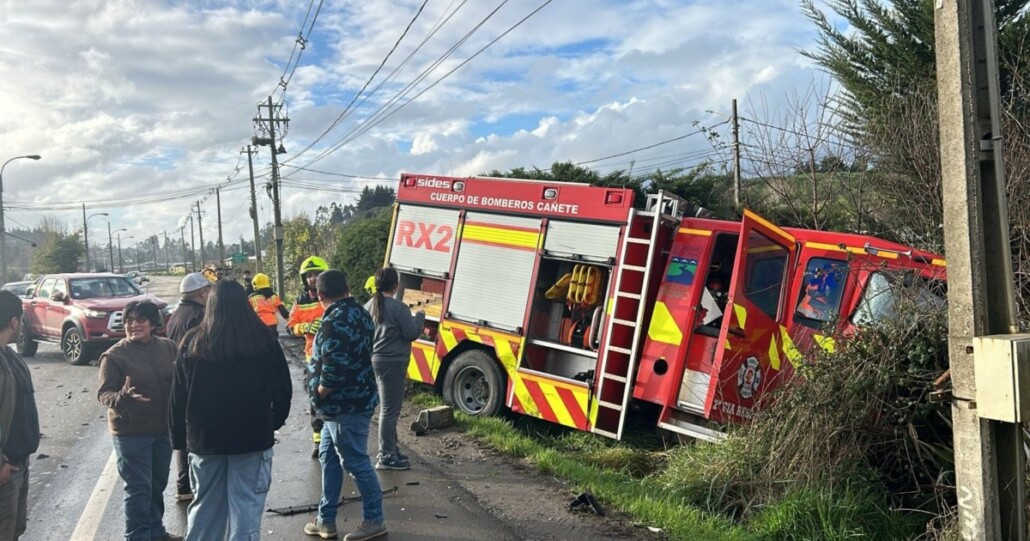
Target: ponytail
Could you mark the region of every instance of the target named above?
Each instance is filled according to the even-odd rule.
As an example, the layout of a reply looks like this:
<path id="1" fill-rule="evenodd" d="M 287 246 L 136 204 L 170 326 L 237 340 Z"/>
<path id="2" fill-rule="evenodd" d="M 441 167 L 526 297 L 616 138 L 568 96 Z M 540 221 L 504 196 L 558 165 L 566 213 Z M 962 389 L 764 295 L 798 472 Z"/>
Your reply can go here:
<path id="1" fill-rule="evenodd" d="M 384 291 L 394 291 L 398 285 L 399 279 L 397 271 L 391 267 L 385 267 L 377 270 L 375 274 L 375 286 L 376 292 L 374 295 L 370 313 L 375 323 L 378 324 L 383 324 L 384 309 L 383 304 L 385 301 Z"/>

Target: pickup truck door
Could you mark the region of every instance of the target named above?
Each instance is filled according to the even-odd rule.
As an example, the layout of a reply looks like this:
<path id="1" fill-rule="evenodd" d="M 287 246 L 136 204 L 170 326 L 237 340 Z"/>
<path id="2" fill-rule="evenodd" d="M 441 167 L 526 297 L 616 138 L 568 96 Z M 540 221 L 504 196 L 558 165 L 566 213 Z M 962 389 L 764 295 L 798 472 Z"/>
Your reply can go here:
<path id="1" fill-rule="evenodd" d="M 745 211 L 743 219 L 725 313 L 720 331 L 713 372 L 715 376 L 709 389 L 710 418 L 722 422 L 741 422 L 750 419 L 758 400 L 766 390 L 778 384 L 780 378 L 790 372 L 790 364 L 785 357 L 781 327 L 787 316 L 784 298 L 790 289 L 788 281 L 794 274 L 796 243 L 794 237 L 751 211 Z"/>
<path id="2" fill-rule="evenodd" d="M 50 294 L 52 295 L 57 292 L 61 292 L 65 300 L 61 302 L 50 300 L 46 318 L 47 331 L 53 336 L 59 336 L 65 318 L 70 312 L 68 305 L 70 299 L 67 284 L 65 278 L 58 278 Z"/>
<path id="3" fill-rule="evenodd" d="M 26 314 L 26 320 L 29 324 L 32 334 L 39 336 L 50 336 L 48 329 L 47 315 L 49 310 L 50 302 L 49 298 L 54 286 L 56 282 L 56 278 L 47 278 L 41 281 L 31 297 L 27 311 L 31 311 L 31 315 Z"/>

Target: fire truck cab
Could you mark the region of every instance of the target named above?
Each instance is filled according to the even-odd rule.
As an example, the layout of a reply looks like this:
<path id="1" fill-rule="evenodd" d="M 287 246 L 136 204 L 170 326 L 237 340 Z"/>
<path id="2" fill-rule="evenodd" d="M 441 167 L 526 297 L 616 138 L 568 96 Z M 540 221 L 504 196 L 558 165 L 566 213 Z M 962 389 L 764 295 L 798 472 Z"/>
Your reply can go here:
<path id="1" fill-rule="evenodd" d="M 398 188 L 386 260 L 402 277 L 397 297 L 427 313 L 425 333 L 413 345 L 408 378 L 435 386 L 450 403 L 472 415 L 492 415 L 502 408 L 617 439 L 622 437 L 631 400 L 650 402 L 659 408 L 658 427 L 695 438 L 717 440 L 719 425 L 750 420 L 762 396 L 788 379 L 809 348 L 834 349 L 834 336 L 891 311 L 890 284 L 901 281 L 923 288 L 943 278 L 944 264 L 942 257 L 869 236 L 777 227 L 748 210 L 739 222 L 691 217 L 688 203 L 666 192 L 649 195 L 644 209 L 633 209 L 633 190 L 569 183 L 474 177 L 468 179 L 405 173 Z"/>

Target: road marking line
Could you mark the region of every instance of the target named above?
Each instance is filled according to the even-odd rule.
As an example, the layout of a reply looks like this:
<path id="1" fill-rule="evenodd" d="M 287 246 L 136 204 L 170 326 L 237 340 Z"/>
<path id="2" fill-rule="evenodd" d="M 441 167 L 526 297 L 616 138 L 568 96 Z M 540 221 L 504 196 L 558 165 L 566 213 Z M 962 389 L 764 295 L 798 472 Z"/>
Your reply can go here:
<path id="1" fill-rule="evenodd" d="M 91 494 L 75 528 L 70 538 L 71 541 L 87 541 L 94 540 L 102 521 L 103 515 L 115 486 L 117 475 L 117 459 L 113 450 L 108 461 Z"/>

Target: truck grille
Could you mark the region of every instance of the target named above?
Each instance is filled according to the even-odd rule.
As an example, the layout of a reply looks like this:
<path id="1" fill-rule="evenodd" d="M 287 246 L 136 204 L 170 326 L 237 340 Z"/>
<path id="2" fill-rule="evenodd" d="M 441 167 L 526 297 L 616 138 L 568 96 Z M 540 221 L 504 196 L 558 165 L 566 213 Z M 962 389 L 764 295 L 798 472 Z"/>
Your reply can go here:
<path id="1" fill-rule="evenodd" d="M 125 329 L 124 328 L 123 315 L 122 311 L 117 311 L 111 313 L 109 317 L 108 328 L 113 332 L 120 333 L 124 333 Z"/>

